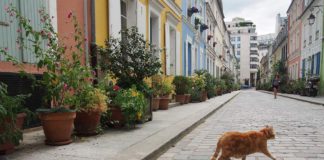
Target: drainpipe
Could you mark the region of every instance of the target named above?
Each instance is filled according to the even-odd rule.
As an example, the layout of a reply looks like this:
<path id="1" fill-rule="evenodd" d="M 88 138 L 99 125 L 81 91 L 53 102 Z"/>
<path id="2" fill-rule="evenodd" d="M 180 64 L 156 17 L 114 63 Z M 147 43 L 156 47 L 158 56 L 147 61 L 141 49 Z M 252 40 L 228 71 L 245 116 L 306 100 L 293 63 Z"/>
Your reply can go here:
<path id="1" fill-rule="evenodd" d="M 86 58 L 85 56 L 86 65 L 89 65 L 89 44 L 88 46 L 89 42 L 88 29 L 88 6 L 87 1 L 89 0 L 84 0 L 84 28 L 85 38 L 87 41 L 85 43 L 85 54 Z"/>
<path id="2" fill-rule="evenodd" d="M 320 65 L 320 85 L 319 89 L 320 95 L 324 95 L 324 20 L 323 18 L 322 21 L 322 52 L 320 58 L 321 56 Z M 323 15 L 322 15 L 324 19 L 324 12 L 323 10 L 322 14 L 323 12 Z"/>

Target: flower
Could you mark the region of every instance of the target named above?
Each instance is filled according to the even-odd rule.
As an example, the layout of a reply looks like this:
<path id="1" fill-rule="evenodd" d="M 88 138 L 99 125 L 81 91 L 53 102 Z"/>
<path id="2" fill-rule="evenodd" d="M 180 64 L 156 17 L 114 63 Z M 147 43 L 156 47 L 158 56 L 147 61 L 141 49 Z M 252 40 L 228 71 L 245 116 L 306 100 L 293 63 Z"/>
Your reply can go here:
<path id="1" fill-rule="evenodd" d="M 6 51 L 8 51 L 8 48 L 6 47 L 3 49 Z"/>
<path id="2" fill-rule="evenodd" d="M 71 10 L 68 15 L 69 20 L 71 18 L 73 13 L 72 12 Z"/>
<path id="3" fill-rule="evenodd" d="M 68 86 L 65 82 L 63 86 L 64 90 L 67 90 Z"/>
<path id="4" fill-rule="evenodd" d="M 114 91 L 116 91 L 120 90 L 120 87 L 118 85 L 114 85 L 113 88 Z"/>

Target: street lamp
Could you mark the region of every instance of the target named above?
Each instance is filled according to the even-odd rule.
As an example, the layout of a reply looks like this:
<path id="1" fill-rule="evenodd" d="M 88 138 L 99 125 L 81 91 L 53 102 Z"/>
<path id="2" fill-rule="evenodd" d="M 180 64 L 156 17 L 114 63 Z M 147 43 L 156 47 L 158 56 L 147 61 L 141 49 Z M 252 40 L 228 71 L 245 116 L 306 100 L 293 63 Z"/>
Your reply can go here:
<path id="1" fill-rule="evenodd" d="M 315 19 L 316 17 L 311 13 L 308 19 L 309 23 L 309 25 L 313 25 L 315 23 Z"/>
<path id="2" fill-rule="evenodd" d="M 320 7 L 324 6 L 322 5 L 316 5 L 310 8 L 311 13 L 308 19 L 309 23 L 309 25 L 313 25 L 315 22 L 315 18 L 316 18 L 312 12 L 313 12 L 314 8 L 317 8 L 315 7 L 319 8 L 319 9 L 322 13 L 322 9 Z"/>

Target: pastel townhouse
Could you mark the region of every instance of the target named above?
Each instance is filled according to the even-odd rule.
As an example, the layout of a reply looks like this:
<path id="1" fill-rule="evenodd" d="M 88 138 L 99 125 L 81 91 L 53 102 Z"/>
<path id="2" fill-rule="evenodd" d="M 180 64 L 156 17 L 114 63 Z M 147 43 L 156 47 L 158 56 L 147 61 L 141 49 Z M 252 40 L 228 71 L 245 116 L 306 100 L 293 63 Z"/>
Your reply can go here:
<path id="1" fill-rule="evenodd" d="M 207 69 L 206 46 L 206 32 L 205 30 L 209 28 L 206 24 L 206 5 L 205 1 L 201 0 L 186 0 L 188 1 L 183 1 L 182 6 L 182 43 L 183 47 L 182 54 L 183 68 L 182 75 L 189 76 L 193 75 L 195 70 L 203 69 Z"/>

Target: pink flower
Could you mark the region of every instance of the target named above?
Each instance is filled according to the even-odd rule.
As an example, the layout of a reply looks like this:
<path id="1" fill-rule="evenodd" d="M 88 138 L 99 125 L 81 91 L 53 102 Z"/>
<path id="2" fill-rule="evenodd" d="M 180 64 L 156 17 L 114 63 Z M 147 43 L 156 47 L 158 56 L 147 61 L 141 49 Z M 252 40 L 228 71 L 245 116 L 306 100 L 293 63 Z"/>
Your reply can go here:
<path id="1" fill-rule="evenodd" d="M 68 15 L 69 20 L 70 19 L 73 13 L 72 12 L 71 10 Z"/>
<path id="2" fill-rule="evenodd" d="M 8 12 L 9 11 L 9 7 L 10 6 L 6 5 L 4 6 L 4 10 Z"/>
<path id="3" fill-rule="evenodd" d="M 64 90 L 67 90 L 68 88 L 68 86 L 65 82 L 63 86 Z"/>
<path id="4" fill-rule="evenodd" d="M 116 91 L 120 90 L 120 87 L 118 85 L 114 85 L 113 88 L 114 91 Z"/>
<path id="5" fill-rule="evenodd" d="M 92 75 L 94 75 L 95 77 L 96 73 L 95 71 L 91 71 Z"/>
<path id="6" fill-rule="evenodd" d="M 8 51 L 8 48 L 6 47 L 3 49 L 6 51 Z"/>
<path id="7" fill-rule="evenodd" d="M 87 38 L 84 38 L 84 41 L 87 42 Z"/>

